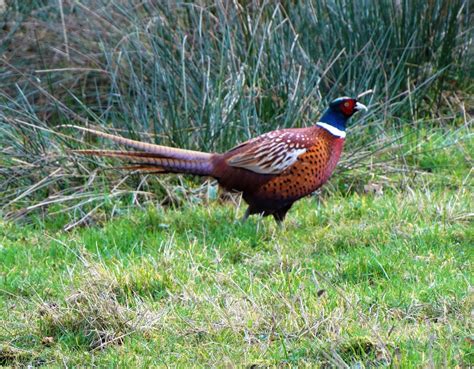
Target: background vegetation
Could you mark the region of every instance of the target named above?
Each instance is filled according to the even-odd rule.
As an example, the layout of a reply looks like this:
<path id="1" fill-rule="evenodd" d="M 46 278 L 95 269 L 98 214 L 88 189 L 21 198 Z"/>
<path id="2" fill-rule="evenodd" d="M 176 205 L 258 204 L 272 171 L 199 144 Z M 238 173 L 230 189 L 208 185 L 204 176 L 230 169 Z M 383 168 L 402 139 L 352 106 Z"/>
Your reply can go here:
<path id="1" fill-rule="evenodd" d="M 356 95 L 370 89 L 375 92 L 363 99 L 372 109 L 352 130 L 343 167 L 350 168 L 406 156 L 406 149 L 397 140 L 400 135 L 419 135 L 428 127 L 441 127 L 453 130 L 465 125 L 473 103 L 465 100 L 472 95 L 472 35 L 471 10 L 467 1 L 437 1 L 418 3 L 407 1 L 367 1 L 357 6 L 349 1 L 250 2 L 246 5 L 232 2 L 190 2 L 66 1 L 10 2 L 9 10 L 3 13 L 1 119 L 0 131 L 2 191 L 1 206 L 8 215 L 22 215 L 33 205 L 48 211 L 50 203 L 67 200 L 76 203 L 78 194 L 95 204 L 103 200 L 94 190 L 116 187 L 118 197 L 128 196 L 141 182 L 144 192 L 156 192 L 161 185 L 136 176 L 123 182 L 123 173 L 95 176 L 90 173 L 95 167 L 71 160 L 64 151 L 82 144 L 97 145 L 97 140 L 58 127 L 72 122 L 92 125 L 140 139 L 207 151 L 228 149 L 240 141 L 277 127 L 309 125 L 315 121 L 329 100 L 342 95 Z M 387 148 L 392 150 L 389 158 L 378 155 Z"/>
<path id="2" fill-rule="evenodd" d="M 220 1 L 10 0 L 0 17 L 0 213 L 4 219 L 0 235 L 0 365 L 26 364 L 147 366 L 152 365 L 293 365 L 355 367 L 384 366 L 466 366 L 473 365 L 471 313 L 472 307 L 472 197 L 473 29 L 471 4 L 464 0 L 402 1 Z M 111 146 L 108 142 L 62 127 L 67 124 L 87 125 L 145 141 L 208 151 L 224 151 L 241 141 L 274 128 L 307 126 L 315 122 L 329 100 L 342 95 L 354 96 L 371 89 L 362 99 L 371 112 L 355 119 L 349 132 L 345 154 L 335 176 L 317 197 L 299 204 L 284 230 L 277 230 L 271 222 L 254 219 L 243 225 L 231 223 L 241 213 L 239 198 L 219 195 L 214 182 L 179 177 L 156 177 L 110 169 L 110 160 L 71 157 L 69 149 Z"/>

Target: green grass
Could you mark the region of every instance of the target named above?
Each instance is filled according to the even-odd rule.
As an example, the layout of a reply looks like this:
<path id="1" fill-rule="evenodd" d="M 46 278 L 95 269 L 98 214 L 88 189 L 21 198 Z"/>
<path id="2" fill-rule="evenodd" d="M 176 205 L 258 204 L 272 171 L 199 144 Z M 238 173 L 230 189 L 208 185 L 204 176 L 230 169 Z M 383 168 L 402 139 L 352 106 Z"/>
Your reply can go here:
<path id="1" fill-rule="evenodd" d="M 0 366 L 105 367 L 209 366 L 226 367 L 474 367 L 472 311 L 474 307 L 472 267 L 474 238 L 472 185 L 473 125 L 472 10 L 467 0 L 378 1 L 322 0 L 227 2 L 186 1 L 166 2 L 115 0 L 88 1 L 12 0 L 0 18 L 4 37 L 0 41 L 0 360 Z M 345 152 L 335 175 L 318 196 L 299 201 L 280 230 L 272 220 L 254 217 L 243 225 L 237 221 L 245 209 L 219 197 L 215 185 L 185 177 L 130 175 L 110 168 L 110 160 L 71 157 L 70 149 L 112 146 L 109 142 L 63 128 L 61 124 L 93 124 L 103 130 L 150 142 L 209 151 L 223 151 L 252 136 L 281 127 L 297 127 L 313 125 L 330 99 L 343 95 L 355 95 L 371 89 L 362 99 L 370 108 L 369 114 L 355 117 L 350 127 Z"/>
<path id="2" fill-rule="evenodd" d="M 34 224 L 2 223 L 0 234 L 0 365 L 34 364 L 111 367 L 186 366 L 343 366 L 348 365 L 410 367 L 474 365 L 471 313 L 473 308 L 472 275 L 474 232 L 472 225 L 472 189 L 469 185 L 469 160 L 457 146 L 420 161 L 437 169 L 412 179 L 393 174 L 380 195 L 358 191 L 357 187 L 347 190 L 334 179 L 320 198 L 309 198 L 298 202 L 281 230 L 271 219 L 252 218 L 243 225 L 236 220 L 244 210 L 218 201 L 184 205 L 175 209 L 156 208 L 134 209 L 114 220 L 66 233 L 60 230 L 68 218 L 38 219 Z M 456 171 L 446 167 L 447 157 L 457 158 Z"/>

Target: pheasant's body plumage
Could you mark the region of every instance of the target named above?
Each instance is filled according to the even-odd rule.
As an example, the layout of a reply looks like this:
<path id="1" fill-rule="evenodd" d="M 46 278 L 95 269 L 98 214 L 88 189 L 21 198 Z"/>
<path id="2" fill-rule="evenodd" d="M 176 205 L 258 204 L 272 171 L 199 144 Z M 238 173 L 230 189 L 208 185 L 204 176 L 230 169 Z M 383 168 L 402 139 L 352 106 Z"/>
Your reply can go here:
<path id="1" fill-rule="evenodd" d="M 282 221 L 294 202 L 314 192 L 326 182 L 332 174 L 341 155 L 345 139 L 345 132 L 326 122 L 321 122 L 316 125 L 308 128 L 278 130 L 267 133 L 245 142 L 224 153 L 205 153 L 143 143 L 85 128 L 78 128 L 112 140 L 117 143 L 132 147 L 140 151 L 79 150 L 81 154 L 104 156 L 120 158 L 136 164 L 135 169 L 146 170 L 153 170 L 157 172 L 186 173 L 215 177 L 221 186 L 230 191 L 241 191 L 244 199 L 249 205 L 246 215 L 254 214 L 273 215 L 277 221 Z M 336 100 L 339 106 L 349 100 L 352 104 L 352 110 L 345 119 L 352 115 L 357 109 L 364 106 L 353 99 L 341 98 Z"/>
<path id="2" fill-rule="evenodd" d="M 249 214 L 261 213 L 278 217 L 282 217 L 295 201 L 314 192 L 329 179 L 341 154 L 345 139 L 334 136 L 322 128 L 315 126 L 310 128 L 277 130 L 244 143 L 224 154 L 216 154 L 213 159 L 213 170 L 212 176 L 218 179 L 220 185 L 229 190 L 242 191 L 244 200 L 249 204 Z M 267 154 L 258 157 L 259 150 Z"/>

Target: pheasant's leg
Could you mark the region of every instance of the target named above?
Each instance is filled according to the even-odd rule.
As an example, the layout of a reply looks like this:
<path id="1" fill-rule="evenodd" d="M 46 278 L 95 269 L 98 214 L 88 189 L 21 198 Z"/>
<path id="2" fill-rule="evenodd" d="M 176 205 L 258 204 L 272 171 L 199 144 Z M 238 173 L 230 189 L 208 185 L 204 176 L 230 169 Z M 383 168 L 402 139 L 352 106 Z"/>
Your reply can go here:
<path id="1" fill-rule="evenodd" d="M 278 225 L 281 225 L 284 220 L 285 217 L 290 208 L 291 208 L 292 204 L 290 204 L 288 205 L 280 209 L 279 209 L 273 213 L 273 216 Z"/>
<path id="2" fill-rule="evenodd" d="M 241 219 L 241 222 L 244 223 L 248 218 L 251 214 L 250 207 L 250 205 L 246 210 L 245 214 L 244 215 Z"/>

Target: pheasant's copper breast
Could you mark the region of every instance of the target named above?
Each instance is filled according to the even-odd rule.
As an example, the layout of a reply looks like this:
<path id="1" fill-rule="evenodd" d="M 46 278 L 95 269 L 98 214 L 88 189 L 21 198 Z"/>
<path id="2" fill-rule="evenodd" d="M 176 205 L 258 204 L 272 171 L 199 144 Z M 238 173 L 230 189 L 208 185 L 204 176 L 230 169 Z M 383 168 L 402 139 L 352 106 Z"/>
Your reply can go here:
<path id="1" fill-rule="evenodd" d="M 302 154 L 298 158 L 294 164 L 279 175 L 272 178 L 258 189 L 254 194 L 258 197 L 276 200 L 295 200 L 310 194 L 316 190 L 326 182 L 332 173 L 341 153 L 344 140 L 336 137 L 322 130 L 318 129 L 311 138 L 311 146 Z"/>

